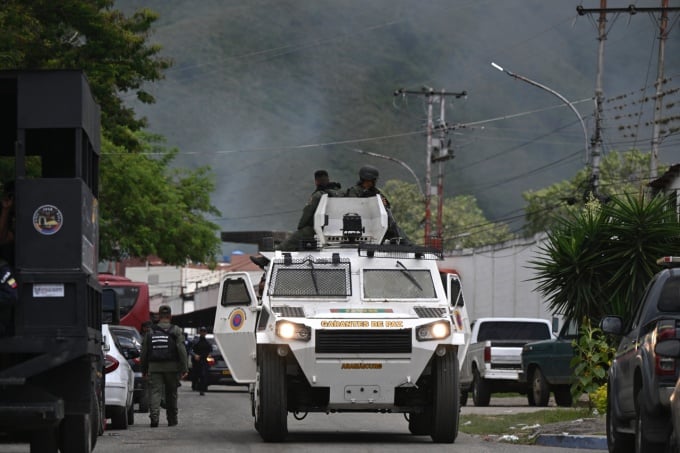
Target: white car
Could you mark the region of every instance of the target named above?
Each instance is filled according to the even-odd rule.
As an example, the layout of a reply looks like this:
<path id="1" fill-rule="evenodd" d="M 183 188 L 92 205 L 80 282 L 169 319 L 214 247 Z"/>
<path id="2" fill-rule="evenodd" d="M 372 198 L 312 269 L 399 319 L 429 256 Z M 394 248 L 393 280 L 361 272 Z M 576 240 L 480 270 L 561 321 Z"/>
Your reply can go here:
<path id="1" fill-rule="evenodd" d="M 127 429 L 129 425 L 134 424 L 134 408 L 133 403 L 134 381 L 134 373 L 128 362 L 127 358 L 122 354 L 117 342 L 115 335 L 111 333 L 107 324 L 102 324 L 103 349 L 105 356 L 105 405 L 106 417 L 111 419 L 110 427 L 114 429 Z"/>

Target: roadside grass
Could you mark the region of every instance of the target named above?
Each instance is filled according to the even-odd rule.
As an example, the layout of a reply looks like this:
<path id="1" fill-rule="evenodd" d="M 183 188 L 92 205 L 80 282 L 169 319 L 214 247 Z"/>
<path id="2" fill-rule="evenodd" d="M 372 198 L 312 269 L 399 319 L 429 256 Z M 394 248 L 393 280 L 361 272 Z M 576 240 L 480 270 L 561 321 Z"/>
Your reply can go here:
<path id="1" fill-rule="evenodd" d="M 488 415 L 470 414 L 461 416 L 459 430 L 467 434 L 481 436 L 492 436 L 496 437 L 511 436 L 510 441 L 521 443 L 533 443 L 532 433 L 539 426 L 556 423 L 568 422 L 593 416 L 590 409 L 582 407 L 574 408 L 558 408 L 533 412 L 502 415 Z"/>

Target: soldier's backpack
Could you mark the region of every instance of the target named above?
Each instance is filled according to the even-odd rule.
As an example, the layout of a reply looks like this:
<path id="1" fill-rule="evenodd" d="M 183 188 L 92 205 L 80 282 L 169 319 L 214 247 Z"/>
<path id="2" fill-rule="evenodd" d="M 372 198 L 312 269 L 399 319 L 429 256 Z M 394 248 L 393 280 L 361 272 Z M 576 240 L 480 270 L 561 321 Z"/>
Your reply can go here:
<path id="1" fill-rule="evenodd" d="M 166 330 L 154 324 L 148 334 L 150 342 L 149 361 L 155 362 L 172 361 L 176 361 L 178 358 L 178 354 L 176 340 L 176 335 L 172 331 L 174 326 L 172 325 Z"/>

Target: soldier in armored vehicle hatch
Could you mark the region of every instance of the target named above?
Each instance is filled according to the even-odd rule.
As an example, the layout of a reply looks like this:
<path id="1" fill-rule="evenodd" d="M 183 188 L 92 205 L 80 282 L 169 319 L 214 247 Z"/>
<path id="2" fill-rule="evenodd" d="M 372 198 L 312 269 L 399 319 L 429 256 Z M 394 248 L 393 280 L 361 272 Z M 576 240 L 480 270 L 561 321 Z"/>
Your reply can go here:
<path id="1" fill-rule="evenodd" d="M 388 215 L 388 229 L 383 240 L 393 241 L 406 245 L 412 245 L 412 243 L 405 233 L 400 228 L 397 224 L 391 212 L 391 207 L 388 200 L 377 187 L 377 180 L 379 176 L 379 172 L 374 166 L 366 165 L 359 170 L 359 180 L 357 184 L 347 189 L 345 197 L 372 197 L 380 195 Z"/>
<path id="2" fill-rule="evenodd" d="M 303 209 L 303 212 L 298 223 L 297 229 L 280 247 L 281 250 L 294 250 L 298 248 L 303 241 L 313 241 L 314 235 L 314 214 L 321 198 L 325 193 L 330 197 L 334 197 L 343 196 L 340 183 L 329 181 L 329 176 L 327 170 L 317 170 L 314 174 L 314 179 L 316 187 L 309 200 Z"/>

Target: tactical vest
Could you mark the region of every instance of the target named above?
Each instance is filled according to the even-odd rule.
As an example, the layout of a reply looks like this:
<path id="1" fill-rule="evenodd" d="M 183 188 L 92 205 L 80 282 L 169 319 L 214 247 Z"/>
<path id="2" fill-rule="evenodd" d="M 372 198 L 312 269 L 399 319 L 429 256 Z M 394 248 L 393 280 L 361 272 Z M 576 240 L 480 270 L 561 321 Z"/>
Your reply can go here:
<path id="1" fill-rule="evenodd" d="M 148 335 L 149 335 L 150 347 L 149 360 L 153 362 L 174 361 L 178 360 L 178 354 L 175 334 L 171 332 L 174 326 L 171 325 L 167 330 L 155 325 L 154 325 Z"/>

